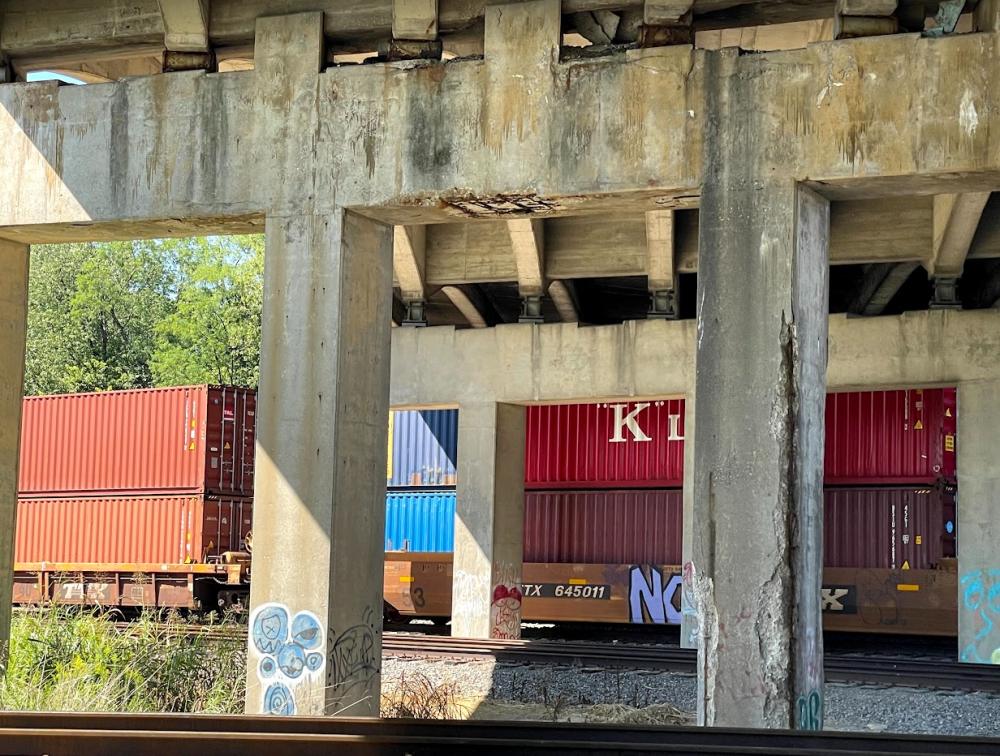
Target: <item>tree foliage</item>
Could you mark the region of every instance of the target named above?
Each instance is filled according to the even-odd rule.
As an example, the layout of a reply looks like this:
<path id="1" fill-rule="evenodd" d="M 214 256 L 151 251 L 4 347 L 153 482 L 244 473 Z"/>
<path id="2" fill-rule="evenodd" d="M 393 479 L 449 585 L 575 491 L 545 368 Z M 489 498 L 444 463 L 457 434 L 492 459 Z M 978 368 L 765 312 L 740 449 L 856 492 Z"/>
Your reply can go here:
<path id="1" fill-rule="evenodd" d="M 218 238 L 33 246 L 30 279 L 25 393 L 29 395 L 206 383 L 228 383 L 256 387 L 258 374 L 263 262 L 263 246 L 260 237 Z"/>

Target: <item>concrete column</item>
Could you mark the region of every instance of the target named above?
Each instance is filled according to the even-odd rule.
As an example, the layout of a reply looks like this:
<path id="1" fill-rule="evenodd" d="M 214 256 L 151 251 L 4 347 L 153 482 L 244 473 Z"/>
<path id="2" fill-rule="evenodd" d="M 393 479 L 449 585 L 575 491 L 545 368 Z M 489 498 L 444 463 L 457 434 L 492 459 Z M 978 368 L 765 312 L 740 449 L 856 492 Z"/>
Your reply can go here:
<path id="1" fill-rule="evenodd" d="M 714 82 L 708 93 L 704 181 L 701 203 L 696 391 L 698 410 L 694 472 L 694 543 L 691 581 L 699 619 L 699 719 L 705 725 L 821 729 L 823 680 L 821 619 L 823 434 L 827 351 L 829 202 L 794 182 L 768 179 L 776 150 L 769 114 L 772 95 L 760 78 L 742 71 L 735 53 L 709 54 L 706 80 Z"/>
<path id="2" fill-rule="evenodd" d="M 10 628 L 17 499 L 19 452 L 25 357 L 29 253 L 29 246 L 0 239 L 0 675 L 6 667 Z"/>
<path id="3" fill-rule="evenodd" d="M 683 579 L 681 597 L 681 627 L 680 644 L 682 648 L 694 649 L 698 648 L 698 626 L 692 579 L 692 572 L 695 532 L 694 477 L 695 455 L 695 392 L 689 392 L 685 399 L 684 438 L 683 514 L 682 551 Z"/>
<path id="4" fill-rule="evenodd" d="M 485 402 L 459 405 L 459 449 L 453 575 L 452 635 L 456 637 L 510 639 L 520 638 L 524 508 L 525 410 L 523 406 Z"/>
<path id="5" fill-rule="evenodd" d="M 997 428 L 1000 423 L 1000 380 L 958 384 L 958 461 L 957 552 L 959 572 L 958 609 L 959 657 L 962 662 L 1000 664 L 1000 555 L 996 549 L 1000 533 L 1000 459 L 996 447 Z"/>
<path id="6" fill-rule="evenodd" d="M 264 298 L 258 433 L 247 713 L 378 716 L 380 691 L 385 475 L 388 411 L 392 228 L 347 211 L 330 215 L 267 217 Z"/>

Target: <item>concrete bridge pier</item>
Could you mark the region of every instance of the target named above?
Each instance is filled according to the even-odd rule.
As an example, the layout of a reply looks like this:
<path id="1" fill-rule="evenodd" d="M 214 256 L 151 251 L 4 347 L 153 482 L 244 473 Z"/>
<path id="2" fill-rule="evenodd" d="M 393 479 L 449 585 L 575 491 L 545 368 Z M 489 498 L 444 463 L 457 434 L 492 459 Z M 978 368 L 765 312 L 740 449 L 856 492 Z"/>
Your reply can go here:
<path id="1" fill-rule="evenodd" d="M 347 211 L 324 215 L 267 218 L 265 240 L 266 249 L 254 528 L 247 713 L 378 716 L 380 695 L 385 468 L 388 419 L 392 228 Z"/>
<path id="2" fill-rule="evenodd" d="M 525 407 L 488 401 L 461 403 L 459 413 L 459 449 L 453 573 L 452 635 L 456 637 L 510 639 L 520 639 L 522 598 L 520 591 L 523 550 L 525 439 Z"/>
<path id="3" fill-rule="evenodd" d="M 6 667 L 10 633 L 11 605 L 9 598 L 12 594 L 21 415 L 25 359 L 29 250 L 27 245 L 0 239 L 0 353 L 3 357 L 0 361 L 0 596 L 5 597 L 0 603 L 0 675 Z"/>
<path id="4" fill-rule="evenodd" d="M 997 544 L 1000 537 L 1000 455 L 997 450 L 997 430 L 1000 425 L 1000 380 L 960 383 L 958 389 L 958 464 L 957 551 L 959 575 L 958 608 L 959 658 L 962 662 L 1000 664 L 1000 560 L 997 556 Z"/>
<path id="5" fill-rule="evenodd" d="M 827 358 L 829 202 L 792 179 L 773 179 L 768 168 L 776 149 L 766 118 L 771 91 L 738 65 L 740 59 L 730 51 L 709 58 L 709 108 L 701 214 L 696 386 L 698 425 L 694 443 L 694 556 L 689 576 L 699 620 L 699 722 L 715 726 L 821 729 L 823 684 L 821 616 L 823 437 Z"/>

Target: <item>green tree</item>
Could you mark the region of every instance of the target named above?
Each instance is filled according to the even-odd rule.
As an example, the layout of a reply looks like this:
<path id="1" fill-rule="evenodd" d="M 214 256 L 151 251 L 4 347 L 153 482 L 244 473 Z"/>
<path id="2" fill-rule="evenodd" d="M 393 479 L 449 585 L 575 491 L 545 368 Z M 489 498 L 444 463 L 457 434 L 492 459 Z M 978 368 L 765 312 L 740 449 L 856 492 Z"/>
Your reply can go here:
<path id="1" fill-rule="evenodd" d="M 99 244 L 71 244 L 33 247 L 29 291 L 28 336 L 25 392 L 31 394 L 108 390 L 147 387 L 154 385 L 150 361 L 156 341 L 155 326 L 175 309 L 178 266 L 170 245 L 152 241 Z"/>
<path id="2" fill-rule="evenodd" d="M 263 239 L 259 236 L 213 237 L 187 241 L 181 263 L 184 269 L 175 310 L 160 321 L 156 327 L 157 342 L 151 365 L 156 385 L 164 386 L 194 383 L 215 383 L 257 387 L 259 372 L 263 272 Z"/>

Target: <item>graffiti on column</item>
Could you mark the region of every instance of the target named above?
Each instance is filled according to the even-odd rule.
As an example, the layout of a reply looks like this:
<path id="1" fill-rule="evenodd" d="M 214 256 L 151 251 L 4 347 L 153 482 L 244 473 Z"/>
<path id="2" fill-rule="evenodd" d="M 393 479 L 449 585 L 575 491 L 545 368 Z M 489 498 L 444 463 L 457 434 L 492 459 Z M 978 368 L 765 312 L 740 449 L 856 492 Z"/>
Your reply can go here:
<path id="1" fill-rule="evenodd" d="M 495 584 L 492 595 L 492 602 L 490 610 L 491 622 L 491 637 L 495 639 L 518 639 L 522 636 L 520 629 L 522 594 L 520 588 L 520 578 L 519 571 L 510 563 L 496 563 L 494 567 Z"/>
<path id="2" fill-rule="evenodd" d="M 682 622 L 687 621 L 689 625 L 689 635 L 688 640 L 691 647 L 697 644 L 698 635 L 697 614 L 695 593 L 694 589 L 695 571 L 693 563 L 688 562 L 683 565 L 681 587 L 681 606 Z"/>
<path id="3" fill-rule="evenodd" d="M 971 663 L 1000 664 L 1000 627 L 997 626 L 1000 621 L 1000 570 L 993 569 L 972 571 L 963 576 L 961 580 L 962 611 L 969 614 L 974 628 L 979 628 L 972 640 L 961 653 L 961 661 Z"/>
<path id="4" fill-rule="evenodd" d="M 255 609 L 250 622 L 252 644 L 261 657 L 257 667 L 258 679 L 265 689 L 262 710 L 264 714 L 293 715 L 297 712 L 295 693 L 302 685 L 320 679 L 325 666 L 325 658 L 321 648 L 324 638 L 322 625 L 317 616 L 309 611 L 298 612 L 290 621 L 290 612 L 286 606 L 269 602 Z"/>
<path id="5" fill-rule="evenodd" d="M 805 696 L 800 696 L 797 701 L 797 710 L 796 729 L 800 730 L 817 731 L 822 730 L 823 724 L 823 703 L 821 693 L 817 690 L 813 690 Z"/>
<path id="6" fill-rule="evenodd" d="M 490 612 L 490 580 L 488 575 L 457 570 L 453 577 L 453 617 L 487 617 Z"/>
<path id="7" fill-rule="evenodd" d="M 670 572 L 657 565 L 632 565 L 629 571 L 629 600 L 630 622 L 641 624 L 681 624 L 681 613 L 675 602 L 675 595 L 680 591 L 682 580 L 681 574 Z"/>
<path id="8" fill-rule="evenodd" d="M 339 633 L 332 629 L 329 634 L 329 655 L 327 669 L 327 683 L 331 690 L 332 697 L 349 705 L 351 697 L 358 689 L 367 690 L 380 671 L 380 651 L 377 647 L 376 638 L 381 631 L 381 616 L 377 616 L 370 606 L 364 612 L 361 622 L 346 629 Z"/>

